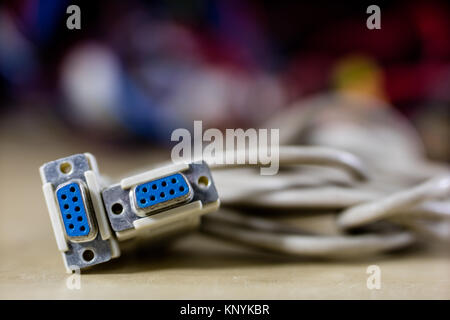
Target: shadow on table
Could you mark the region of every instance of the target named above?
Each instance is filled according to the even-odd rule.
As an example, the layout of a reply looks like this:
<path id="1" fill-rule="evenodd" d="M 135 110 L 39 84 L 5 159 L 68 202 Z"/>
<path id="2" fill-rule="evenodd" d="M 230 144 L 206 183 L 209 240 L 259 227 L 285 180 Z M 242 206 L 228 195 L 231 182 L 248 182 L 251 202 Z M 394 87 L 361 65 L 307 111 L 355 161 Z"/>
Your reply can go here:
<path id="1" fill-rule="evenodd" d="M 173 269 L 219 269 L 234 268 L 267 267 L 279 265 L 319 263 L 346 264 L 344 265 L 367 263 L 368 265 L 382 260 L 400 258 L 422 248 L 415 247 L 381 255 L 348 259 L 324 259 L 301 257 L 292 257 L 264 252 L 222 241 L 199 234 L 195 234 L 180 239 L 172 245 L 163 247 L 152 247 L 148 248 L 140 247 L 127 251 L 123 251 L 121 257 L 104 264 L 98 265 L 83 271 L 84 274 L 120 274 Z"/>

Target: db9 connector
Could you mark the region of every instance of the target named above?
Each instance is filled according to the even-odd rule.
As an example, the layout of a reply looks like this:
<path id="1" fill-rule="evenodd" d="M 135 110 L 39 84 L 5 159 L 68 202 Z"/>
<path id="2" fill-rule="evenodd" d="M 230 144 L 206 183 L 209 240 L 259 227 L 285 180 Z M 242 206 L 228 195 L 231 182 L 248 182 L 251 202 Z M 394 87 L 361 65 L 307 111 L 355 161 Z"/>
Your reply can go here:
<path id="1" fill-rule="evenodd" d="M 88 153 L 70 156 L 46 163 L 40 168 L 43 190 L 58 248 L 61 253 L 68 272 L 106 262 L 120 255 L 119 242 L 134 238 L 143 240 L 144 244 L 149 245 L 181 234 L 198 226 L 202 215 L 215 210 L 219 207 L 220 201 L 208 165 L 202 161 L 185 164 L 173 164 L 122 179 L 119 183 L 110 185 L 104 184 L 98 170 L 95 158 Z"/>
<path id="2" fill-rule="evenodd" d="M 102 186 L 95 158 L 90 154 L 78 154 L 46 163 L 40 169 L 41 178 L 43 183 L 43 190 L 58 248 L 62 254 L 65 265 L 68 272 L 105 262 L 120 255 L 118 244 L 110 228 L 101 198 Z"/>
<path id="3" fill-rule="evenodd" d="M 103 201 L 111 226 L 119 240 L 126 240 L 137 236 L 156 237 L 179 233 L 183 230 L 189 230 L 198 226 L 202 215 L 215 210 L 219 207 L 220 201 L 208 166 L 203 160 L 187 164 L 183 163 L 170 165 L 123 179 L 118 183 L 106 188 L 102 192 Z"/>

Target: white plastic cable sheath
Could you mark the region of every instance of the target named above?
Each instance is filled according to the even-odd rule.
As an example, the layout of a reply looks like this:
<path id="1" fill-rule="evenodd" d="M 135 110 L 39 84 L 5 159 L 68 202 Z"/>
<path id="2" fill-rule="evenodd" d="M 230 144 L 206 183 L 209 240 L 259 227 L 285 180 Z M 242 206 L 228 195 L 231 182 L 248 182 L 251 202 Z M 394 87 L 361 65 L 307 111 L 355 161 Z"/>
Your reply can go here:
<path id="1" fill-rule="evenodd" d="M 210 221 L 214 219 L 212 216 L 206 218 L 202 226 L 202 230 L 208 233 L 251 246 L 272 251 L 278 253 L 293 255 L 326 258 L 360 257 L 364 255 L 369 255 L 388 250 L 398 249 L 410 244 L 414 241 L 414 236 L 408 232 L 404 232 L 380 235 L 376 234 L 370 234 L 354 236 L 310 236 L 278 234 L 273 233 L 248 230 L 226 224 L 216 223 Z"/>
<path id="2" fill-rule="evenodd" d="M 368 171 L 363 164 L 357 157 L 350 153 L 332 148 L 322 147 L 311 147 L 307 146 L 303 147 L 295 146 L 279 146 L 279 166 L 298 165 L 312 165 L 336 167 L 346 170 L 359 180 L 366 180 L 369 174 Z M 217 159 L 225 159 L 224 154 L 218 154 L 212 159 L 203 159 L 209 164 L 212 169 L 256 166 L 258 167 L 266 165 L 260 162 L 260 158 L 256 156 L 258 151 L 256 150 L 248 149 L 250 150 L 235 150 L 236 158 L 242 157 L 246 159 L 245 164 L 240 164 L 236 163 L 232 164 L 223 163 L 218 163 Z M 258 160 L 255 164 L 249 164 L 249 154 L 256 154 L 254 158 Z M 260 150 L 259 152 L 267 153 L 266 151 Z"/>
<path id="3" fill-rule="evenodd" d="M 301 230 L 297 227 L 284 223 L 279 223 L 268 219 L 247 215 L 237 213 L 233 210 L 227 209 L 220 209 L 220 210 L 209 215 L 203 219 L 209 220 L 215 223 L 224 224 L 224 223 L 237 225 L 241 227 L 260 231 L 264 232 L 281 233 L 297 234 L 306 235 L 311 235 L 312 233 L 308 231 Z"/>
<path id="4" fill-rule="evenodd" d="M 417 186 L 393 194 L 384 198 L 359 205 L 350 208 L 344 211 L 337 219 L 337 224 L 341 227 L 345 229 L 363 225 L 368 223 L 373 222 L 392 215 L 401 213 L 411 207 L 417 205 L 426 200 L 434 199 L 440 197 L 449 196 L 450 190 L 450 175 L 442 177 L 437 177 L 429 180 Z"/>
<path id="5" fill-rule="evenodd" d="M 328 209 L 340 209 L 359 204 L 379 198 L 379 194 L 355 188 L 345 188 L 330 186 L 315 188 L 279 189 L 275 189 L 270 191 L 260 192 L 253 192 L 247 193 L 243 190 L 235 189 L 239 194 L 231 199 L 224 198 L 223 203 L 228 204 L 251 206 L 257 208 L 290 209 L 303 209 L 307 208 Z"/>

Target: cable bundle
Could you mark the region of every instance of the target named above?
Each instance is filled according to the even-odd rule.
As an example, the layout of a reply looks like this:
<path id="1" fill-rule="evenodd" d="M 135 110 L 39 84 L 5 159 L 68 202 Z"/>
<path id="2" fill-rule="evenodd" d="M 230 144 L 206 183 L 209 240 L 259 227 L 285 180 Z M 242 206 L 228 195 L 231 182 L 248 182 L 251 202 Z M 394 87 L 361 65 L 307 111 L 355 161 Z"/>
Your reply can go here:
<path id="1" fill-rule="evenodd" d="M 417 242 L 448 244 L 450 240 L 450 172 L 447 166 L 426 161 L 422 145 L 415 132 L 401 116 L 393 112 L 388 105 L 360 97 L 329 95 L 312 99 L 292 108 L 269 123 L 267 127 L 280 129 L 280 172 L 273 176 L 262 176 L 253 168 L 244 168 L 240 165 L 211 165 L 222 203 L 222 209 L 203 218 L 202 230 L 208 234 L 274 252 L 292 255 L 316 257 L 354 257 L 403 248 Z M 297 223 L 280 222 L 278 218 L 285 213 L 299 217 L 315 218 L 320 232 L 311 232 Z M 326 224 L 320 218 L 331 215 L 332 226 L 327 231 Z"/>

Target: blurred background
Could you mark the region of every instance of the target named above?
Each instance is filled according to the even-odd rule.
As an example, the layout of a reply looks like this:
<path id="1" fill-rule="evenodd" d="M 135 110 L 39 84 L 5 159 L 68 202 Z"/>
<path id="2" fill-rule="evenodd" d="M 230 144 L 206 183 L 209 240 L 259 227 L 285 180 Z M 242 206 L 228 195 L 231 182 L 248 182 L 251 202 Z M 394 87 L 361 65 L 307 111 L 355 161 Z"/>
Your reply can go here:
<path id="1" fill-rule="evenodd" d="M 171 130 L 179 127 L 192 128 L 194 120 L 203 120 L 204 128 L 258 127 L 295 102 L 322 92 L 356 92 L 383 100 L 411 120 L 417 128 L 425 143 L 427 153 L 434 160 L 449 161 L 450 59 L 450 7 L 446 1 L 409 1 L 381 4 L 381 30 L 369 30 L 366 25 L 368 3 L 348 4 L 321 1 L 276 3 L 265 1 L 125 1 L 3 1 L 0 7 L 0 125 L 11 125 L 15 131 L 28 132 L 35 140 L 42 128 L 62 136 L 67 135 L 81 143 L 88 141 L 101 148 L 116 148 L 169 147 Z M 68 30 L 66 8 L 72 4 L 80 5 L 81 12 L 81 30 Z"/>
<path id="2" fill-rule="evenodd" d="M 368 144 L 365 149 L 389 150 L 390 160 L 382 163 L 392 171 L 400 171 L 409 155 L 407 146 L 397 148 L 405 139 L 395 140 L 393 135 L 383 135 L 387 127 L 400 127 L 399 122 L 386 121 L 371 111 L 381 109 L 403 115 L 417 129 L 428 158 L 438 162 L 449 162 L 450 156 L 450 6 L 447 1 L 405 1 L 393 3 L 377 2 L 381 9 L 381 30 L 369 30 L 366 26 L 368 3 L 352 3 L 313 1 L 308 3 L 259 1 L 209 0 L 184 1 L 178 0 L 155 1 L 3 0 L 0 5 L 0 220 L 0 298 L 49 298 L 98 297 L 131 298 L 167 297 L 218 298 L 300 298 L 408 298 L 450 297 L 449 255 L 398 255 L 382 260 L 341 263 L 296 262 L 258 256 L 254 253 L 237 251 L 210 239 L 192 238 L 185 240 L 164 259 L 124 256 L 97 274 L 87 274 L 83 279 L 84 292 L 69 292 L 65 286 L 65 277 L 42 195 L 38 169 L 43 163 L 80 152 L 91 152 L 96 156 L 102 173 L 115 177 L 153 162 L 169 159 L 172 130 L 182 127 L 192 129 L 194 120 L 203 120 L 203 129 L 264 127 L 283 113 L 291 129 L 296 127 L 297 118 L 289 118 L 289 109 L 314 107 L 314 97 L 338 94 L 367 97 L 382 103 L 359 103 L 357 109 L 369 109 L 359 127 L 374 123 L 375 130 L 366 130 L 366 135 L 378 132 L 377 146 Z M 365 269 L 372 263 L 381 264 L 387 285 L 381 292 L 367 291 Z M 339 117 L 319 117 L 314 143 L 336 135 L 329 123 Z M 75 3 L 81 8 L 81 30 L 68 30 L 66 8 Z M 324 103 L 338 115 L 344 103 L 330 98 Z M 307 217 L 315 227 L 326 228 L 333 225 L 332 215 L 327 225 Z M 393 153 L 401 154 L 398 167 L 392 165 Z"/>

